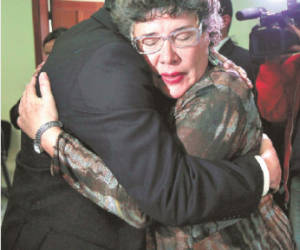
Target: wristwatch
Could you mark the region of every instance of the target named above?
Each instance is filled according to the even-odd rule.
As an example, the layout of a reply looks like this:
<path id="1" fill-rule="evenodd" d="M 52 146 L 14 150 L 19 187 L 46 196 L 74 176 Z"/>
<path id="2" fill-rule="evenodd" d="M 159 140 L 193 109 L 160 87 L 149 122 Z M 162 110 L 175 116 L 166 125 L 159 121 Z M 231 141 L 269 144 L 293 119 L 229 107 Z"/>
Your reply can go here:
<path id="1" fill-rule="evenodd" d="M 55 127 L 62 127 L 63 125 L 61 121 L 49 121 L 41 126 L 36 133 L 35 138 L 33 142 L 33 147 L 35 152 L 39 154 L 43 152 L 44 151 L 41 146 L 41 137 L 44 132 L 50 128 Z"/>

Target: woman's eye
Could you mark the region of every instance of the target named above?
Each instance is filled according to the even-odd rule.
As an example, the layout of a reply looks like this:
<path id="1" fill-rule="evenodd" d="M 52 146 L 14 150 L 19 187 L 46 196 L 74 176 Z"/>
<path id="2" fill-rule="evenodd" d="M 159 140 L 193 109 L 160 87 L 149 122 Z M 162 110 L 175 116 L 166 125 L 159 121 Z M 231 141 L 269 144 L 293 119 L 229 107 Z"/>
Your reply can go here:
<path id="1" fill-rule="evenodd" d="M 142 44 L 146 46 L 155 46 L 158 42 L 160 39 L 161 38 L 154 37 L 156 38 L 150 37 L 146 38 L 145 37 L 142 41 Z"/>
<path id="2" fill-rule="evenodd" d="M 180 41 L 184 41 L 189 40 L 194 38 L 195 34 L 196 33 L 191 31 L 188 31 L 180 33 L 175 36 L 175 40 Z"/>

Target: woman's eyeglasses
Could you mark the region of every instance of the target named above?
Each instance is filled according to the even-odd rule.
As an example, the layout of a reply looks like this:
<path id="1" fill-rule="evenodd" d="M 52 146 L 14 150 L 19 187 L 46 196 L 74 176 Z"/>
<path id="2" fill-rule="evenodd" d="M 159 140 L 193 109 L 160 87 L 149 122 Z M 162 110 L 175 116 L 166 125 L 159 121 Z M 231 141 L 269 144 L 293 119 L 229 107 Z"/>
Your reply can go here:
<path id="1" fill-rule="evenodd" d="M 166 40 L 170 41 L 172 45 L 173 45 L 177 48 L 182 48 L 194 46 L 198 44 L 200 40 L 200 37 L 202 33 L 202 23 L 200 23 L 199 28 L 193 27 L 171 32 L 168 36 L 154 35 L 148 35 L 137 37 L 132 39 L 132 44 L 140 54 L 152 54 L 160 51 L 164 44 Z"/>

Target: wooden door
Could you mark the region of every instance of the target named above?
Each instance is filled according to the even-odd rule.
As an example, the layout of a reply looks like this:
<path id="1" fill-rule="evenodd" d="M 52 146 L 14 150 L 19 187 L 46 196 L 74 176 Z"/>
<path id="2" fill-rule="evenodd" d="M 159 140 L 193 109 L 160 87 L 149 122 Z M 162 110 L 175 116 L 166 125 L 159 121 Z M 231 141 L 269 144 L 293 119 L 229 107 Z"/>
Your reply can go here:
<path id="1" fill-rule="evenodd" d="M 36 65 L 40 64 L 45 58 L 42 49 L 42 43 L 44 39 L 47 35 L 51 29 L 55 29 L 59 27 L 64 27 L 69 28 L 74 25 L 88 18 L 95 12 L 104 5 L 104 1 L 95 2 L 72 0 L 32 0 L 32 7 L 34 28 L 35 44 L 35 53 Z M 51 23 L 48 22 L 50 18 L 52 22 L 52 27 L 50 27 Z"/>
<path id="2" fill-rule="evenodd" d="M 88 18 L 101 7 L 102 7 L 104 3 L 102 2 L 92 2 L 80 1 L 60 0 L 52 0 L 52 7 L 51 5 L 52 13 L 52 21 L 53 29 L 59 28 L 60 27 L 64 27 L 69 28 L 78 23 Z"/>

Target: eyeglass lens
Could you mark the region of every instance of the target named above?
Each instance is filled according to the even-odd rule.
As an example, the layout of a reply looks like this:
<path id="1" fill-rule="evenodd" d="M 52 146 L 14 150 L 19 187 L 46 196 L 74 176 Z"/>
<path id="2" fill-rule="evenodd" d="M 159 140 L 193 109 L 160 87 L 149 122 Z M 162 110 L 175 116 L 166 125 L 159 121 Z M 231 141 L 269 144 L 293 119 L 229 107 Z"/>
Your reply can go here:
<path id="1" fill-rule="evenodd" d="M 199 41 L 200 34 L 200 30 L 196 28 L 190 28 L 172 33 L 167 36 L 168 37 L 163 37 L 159 35 L 142 37 L 135 40 L 137 50 L 141 53 L 145 54 L 158 52 L 163 46 L 165 40 L 169 40 L 172 44 L 173 45 L 178 48 L 182 48 L 191 46 L 196 45 Z"/>

